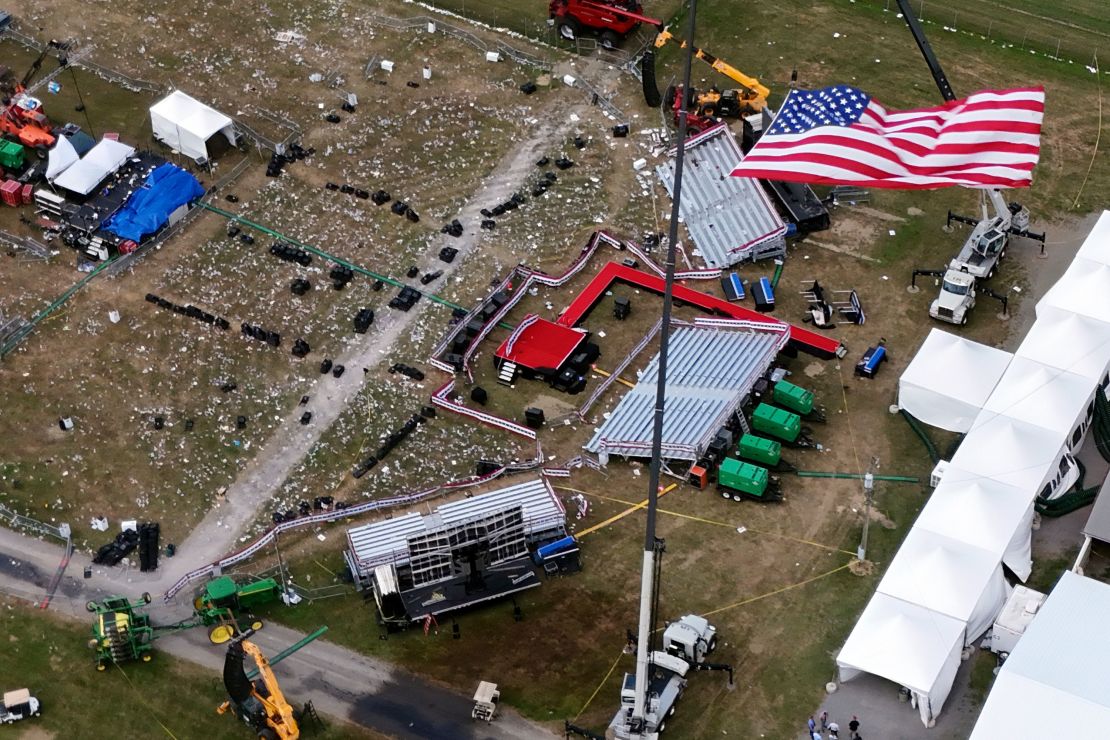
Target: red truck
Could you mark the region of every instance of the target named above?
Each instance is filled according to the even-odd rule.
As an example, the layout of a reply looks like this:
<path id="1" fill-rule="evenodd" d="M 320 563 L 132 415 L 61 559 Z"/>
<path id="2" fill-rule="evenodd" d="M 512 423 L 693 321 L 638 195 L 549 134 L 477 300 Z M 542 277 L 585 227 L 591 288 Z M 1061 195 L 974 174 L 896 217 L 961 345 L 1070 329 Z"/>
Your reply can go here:
<path id="1" fill-rule="evenodd" d="M 553 21 L 561 37 L 567 40 L 574 40 L 584 33 L 590 33 L 598 36 L 598 42 L 603 48 L 612 49 L 626 36 L 645 22 L 655 28 L 662 28 L 662 21 L 642 15 L 642 5 L 636 0 L 551 0 L 549 7 L 549 16 Z"/>

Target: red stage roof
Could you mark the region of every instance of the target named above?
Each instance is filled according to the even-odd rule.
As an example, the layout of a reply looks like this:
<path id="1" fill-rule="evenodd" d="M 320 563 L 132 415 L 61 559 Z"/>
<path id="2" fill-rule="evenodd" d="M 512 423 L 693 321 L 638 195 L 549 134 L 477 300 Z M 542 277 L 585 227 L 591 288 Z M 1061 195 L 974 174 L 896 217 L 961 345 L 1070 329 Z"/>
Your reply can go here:
<path id="1" fill-rule="evenodd" d="M 508 360 L 533 370 L 545 370 L 556 369 L 562 365 L 586 338 L 586 334 L 571 328 L 544 319 L 534 314 L 529 314 L 522 321 L 513 334 L 500 345 L 496 352 L 497 357 Z"/>

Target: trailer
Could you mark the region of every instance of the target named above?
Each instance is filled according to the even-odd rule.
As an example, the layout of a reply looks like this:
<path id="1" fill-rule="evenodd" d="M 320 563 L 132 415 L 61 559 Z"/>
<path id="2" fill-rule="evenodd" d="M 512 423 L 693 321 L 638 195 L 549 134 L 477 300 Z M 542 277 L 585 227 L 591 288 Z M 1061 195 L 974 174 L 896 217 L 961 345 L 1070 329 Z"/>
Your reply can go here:
<path id="1" fill-rule="evenodd" d="M 783 500 L 777 477 L 769 475 L 768 469 L 733 458 L 725 458 L 718 469 L 717 487 L 723 497 L 738 501 L 746 499 L 762 502 L 779 502 Z"/>
<path id="2" fill-rule="evenodd" d="M 791 443 L 798 439 L 801 432 L 801 419 L 798 414 L 778 408 L 765 403 L 760 403 L 753 412 L 751 418 L 752 428 L 756 431 L 770 435 L 786 442 Z"/>

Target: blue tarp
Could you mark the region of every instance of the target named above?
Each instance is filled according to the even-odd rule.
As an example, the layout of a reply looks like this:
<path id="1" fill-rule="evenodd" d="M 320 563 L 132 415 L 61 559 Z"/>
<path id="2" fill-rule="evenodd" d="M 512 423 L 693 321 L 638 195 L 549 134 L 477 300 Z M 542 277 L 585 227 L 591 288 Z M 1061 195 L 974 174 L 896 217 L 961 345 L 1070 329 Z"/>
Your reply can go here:
<path id="1" fill-rule="evenodd" d="M 204 189 L 192 174 L 170 163 L 165 163 L 151 172 L 143 186 L 128 199 L 121 210 L 106 221 L 103 226 L 105 230 L 122 238 L 140 242 L 144 236 L 154 233 L 166 223 L 171 213 L 182 205 L 193 201 L 204 194 Z"/>

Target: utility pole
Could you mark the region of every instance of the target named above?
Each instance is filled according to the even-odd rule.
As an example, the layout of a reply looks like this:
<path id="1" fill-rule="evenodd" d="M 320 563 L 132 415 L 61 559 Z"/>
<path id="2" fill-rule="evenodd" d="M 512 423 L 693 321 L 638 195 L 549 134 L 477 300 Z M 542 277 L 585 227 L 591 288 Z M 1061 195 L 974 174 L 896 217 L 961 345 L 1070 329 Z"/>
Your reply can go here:
<path id="1" fill-rule="evenodd" d="M 870 513 L 873 499 L 874 483 L 873 470 L 878 466 L 878 458 L 872 457 L 868 470 L 864 477 L 863 481 L 865 497 L 865 514 L 860 545 L 857 550 L 857 558 L 860 562 L 866 560 L 866 552 L 868 540 Z"/>

